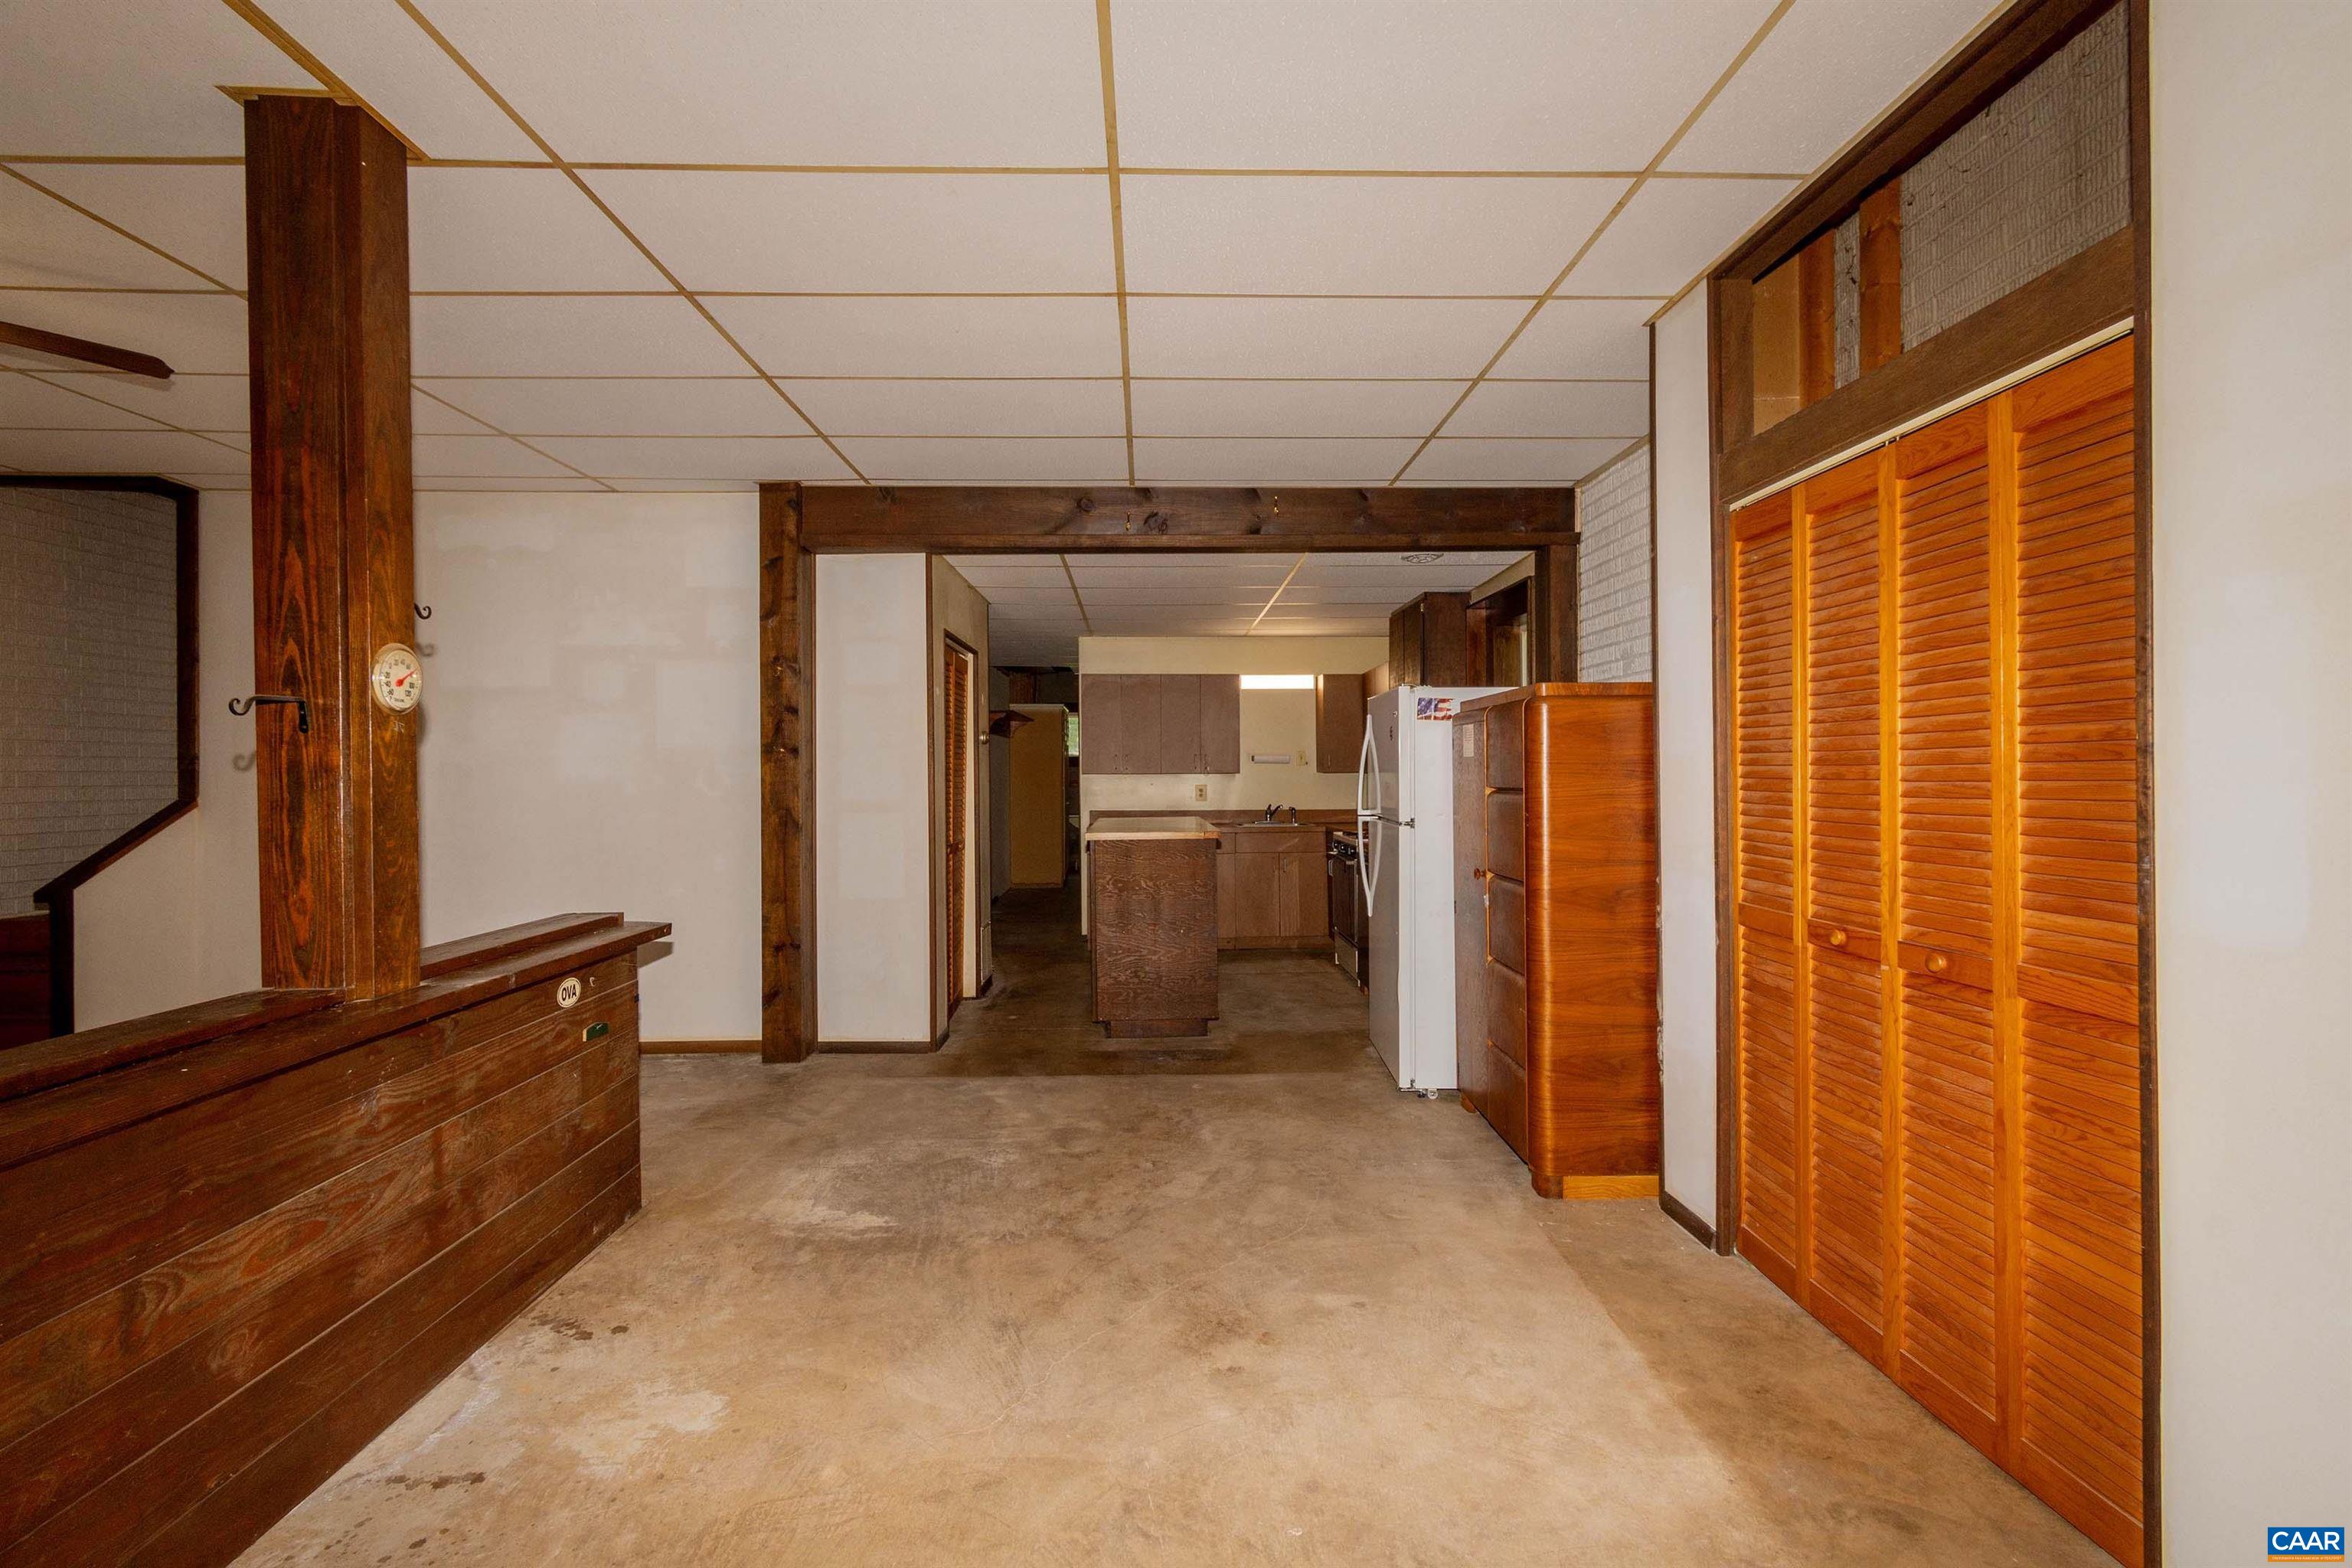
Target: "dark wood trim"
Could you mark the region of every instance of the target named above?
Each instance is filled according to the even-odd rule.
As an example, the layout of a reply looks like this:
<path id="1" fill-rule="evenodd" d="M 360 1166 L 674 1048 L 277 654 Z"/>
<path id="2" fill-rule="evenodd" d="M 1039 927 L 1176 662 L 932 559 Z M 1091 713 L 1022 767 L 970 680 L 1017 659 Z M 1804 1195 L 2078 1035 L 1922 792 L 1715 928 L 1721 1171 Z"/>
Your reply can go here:
<path id="1" fill-rule="evenodd" d="M 1717 1237 L 1715 1229 L 1662 1186 L 1659 1200 L 1661 1209 L 1667 1216 L 1687 1232 L 1704 1247 L 1713 1250 L 1717 1249 Z"/>
<path id="2" fill-rule="evenodd" d="M 1712 616 L 1717 1085 L 1715 1250 L 1728 1257 L 1736 1248 L 1739 1217 L 1736 941 L 1732 823 L 1733 807 L 1730 577 L 1727 568 L 1728 525 L 1721 455 L 1727 439 L 1734 431 L 1745 432 L 1752 419 L 1753 401 L 1747 313 L 1748 282 L 1709 282 L 1708 366 L 1710 557 Z"/>
<path id="3" fill-rule="evenodd" d="M 763 1048 L 763 1041 L 757 1037 L 746 1038 L 710 1038 L 645 1039 L 640 1041 L 640 1055 L 761 1055 Z"/>
<path id="4" fill-rule="evenodd" d="M 969 930 L 950 945 L 969 955 L 976 976 L 980 966 L 982 914 L 987 895 L 976 886 L 972 836 L 967 831 L 964 847 L 966 887 L 961 903 Z M 990 670 L 979 651 L 941 624 L 939 627 L 942 655 L 950 648 L 961 652 L 971 662 L 966 694 L 968 725 L 986 710 Z M 966 735 L 964 795 L 975 824 L 980 820 L 978 782 L 986 755 L 984 735 L 974 726 Z M 943 750 L 933 771 L 933 784 L 938 795 L 934 816 L 939 834 L 935 868 L 944 879 L 947 823 L 944 789 L 947 755 Z M 935 1025 L 943 1031 L 961 1001 L 971 999 L 962 994 L 961 973 L 945 973 L 946 1007 L 944 1019 L 935 1019 Z M 949 719 L 944 685 L 940 691 L 941 721 L 935 742 L 943 738 Z M 936 563 L 926 558 L 927 593 L 935 582 Z M 939 605 L 932 593 L 926 625 L 934 622 Z M 943 906 L 947 889 L 943 879 L 939 889 Z M 944 973 L 946 946 L 938 957 Z M 933 666 L 935 678 L 945 666 Z"/>
<path id="5" fill-rule="evenodd" d="M 624 917 L 616 912 L 591 912 L 557 915 L 427 947 L 421 953 L 420 979 L 430 979 L 496 961 L 553 942 L 619 926 Z"/>
<path id="6" fill-rule="evenodd" d="M 1649 563 L 1648 605 L 1654 700 L 1650 708 L 1653 805 L 1662 828 L 1662 731 L 1655 692 L 1660 686 L 1659 579 L 1658 554 L 1659 531 L 1658 478 L 1660 473 L 1657 406 L 1657 323 L 1654 320 L 1645 329 L 1648 381 L 1647 395 L 1650 450 L 1648 496 Z M 1705 1228 L 1704 1244 L 1712 1247 L 1714 1232 L 1667 1191 L 1665 1152 L 1667 1128 L 1672 1110 L 1671 1099 L 1665 1092 L 1664 1045 L 1664 1003 L 1663 902 L 1661 899 L 1657 992 L 1655 1003 L 1660 1065 L 1660 1191 L 1662 1206 L 1687 1228 L 1697 1226 Z"/>
<path id="7" fill-rule="evenodd" d="M 2116 0 L 2021 0 L 1992 23 L 1963 54 L 1891 111 L 1869 138 L 1840 158 L 1780 210 L 1775 219 L 1743 244 L 1715 273 L 1717 278 L 1747 282 L 1760 277 L 1843 220 L 1874 187 L 1901 174 L 2113 6 Z"/>
<path id="8" fill-rule="evenodd" d="M 2158 895 L 2154 800 L 2153 505 L 2152 220 L 2151 121 L 2148 0 L 2126 0 L 2126 15 L 2135 324 L 2134 341 L 2137 637 L 2135 643 L 2137 693 L 2137 824 L 2139 841 L 2138 1023 L 2140 1032 L 2143 1512 L 2143 1560 L 2149 1563 L 2163 1563 L 2161 1410 L 2162 1325 L 2158 984 L 2156 916 Z"/>
<path id="9" fill-rule="evenodd" d="M 820 1040 L 815 1049 L 825 1054 L 923 1054 L 937 1050 L 945 1038 L 944 1032 L 936 1039 L 881 1040 Z"/>
<path id="10" fill-rule="evenodd" d="M 1722 450 L 1722 487 L 1726 499 L 1739 499 L 1774 489 L 1816 461 L 1883 435 L 1915 418 L 1975 394 L 2085 337 L 2134 317 L 2138 306 L 2132 232 L 2125 230 L 2100 242 L 1820 401 Z"/>
<path id="11" fill-rule="evenodd" d="M 1577 679 L 1579 650 L 1579 554 L 1580 541 L 1541 545 L 1534 551 L 1534 570 L 1530 582 L 1529 613 L 1532 677 L 1534 682 L 1574 682 Z"/>
<path id="12" fill-rule="evenodd" d="M 816 981 L 814 763 L 814 563 L 801 542 L 803 490 L 797 483 L 769 483 L 760 488 L 760 613 L 761 618 L 762 1058 L 772 1063 L 798 1062 L 812 1053 L 816 1037 Z"/>
<path id="13" fill-rule="evenodd" d="M 15 322 L 0 321 L 0 344 L 168 381 L 174 374 L 170 364 L 152 355 Z"/>
<path id="14" fill-rule="evenodd" d="M 199 491 L 159 477 L 0 474 L 0 488 L 129 491 L 170 499 L 175 509 L 176 784 L 174 799 L 36 890 L 33 901 L 47 910 L 50 926 L 48 967 L 50 1034 L 58 1037 L 74 1032 L 74 890 L 194 808 L 198 799 L 200 719 Z"/>
<path id="15" fill-rule="evenodd" d="M 811 486 L 803 490 L 803 543 L 817 552 L 919 551 L 934 553 L 1037 551 L 1247 551 L 1510 549 L 1573 542 L 1574 491 L 1565 488 L 1299 489 Z"/>
<path id="16" fill-rule="evenodd" d="M 927 951 L 925 1009 L 928 1028 L 943 1033 L 952 1011 L 951 1000 L 942 998 L 946 940 L 942 878 L 944 853 L 941 779 L 943 765 L 940 741 L 944 727 L 945 696 L 941 676 L 941 647 L 933 640 L 938 625 L 934 559 L 927 553 L 923 558 L 925 675 L 926 810 L 924 836 L 928 900 L 924 925 Z"/>

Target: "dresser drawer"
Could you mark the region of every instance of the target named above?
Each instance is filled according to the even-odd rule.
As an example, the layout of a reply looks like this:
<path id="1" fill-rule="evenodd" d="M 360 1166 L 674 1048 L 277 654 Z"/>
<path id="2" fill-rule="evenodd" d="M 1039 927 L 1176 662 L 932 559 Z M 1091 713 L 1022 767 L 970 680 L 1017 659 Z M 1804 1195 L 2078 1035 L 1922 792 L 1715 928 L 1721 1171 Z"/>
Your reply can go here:
<path id="1" fill-rule="evenodd" d="M 1524 979 L 1518 973 L 1490 959 L 1486 965 L 1486 1035 L 1490 1045 L 1524 1068 L 1527 1059 L 1527 990 Z"/>
<path id="2" fill-rule="evenodd" d="M 1526 796 L 1518 791 L 1496 789 L 1486 796 L 1486 870 L 1522 882 L 1526 879 Z"/>
<path id="3" fill-rule="evenodd" d="M 1526 946 L 1526 891 L 1520 883 L 1500 876 L 1490 876 L 1486 880 L 1486 954 L 1522 974 L 1528 971 Z"/>
<path id="4" fill-rule="evenodd" d="M 1490 787 L 1517 790 L 1525 788 L 1525 728 L 1528 704 L 1523 700 L 1500 705 L 1486 711 L 1486 781 Z"/>

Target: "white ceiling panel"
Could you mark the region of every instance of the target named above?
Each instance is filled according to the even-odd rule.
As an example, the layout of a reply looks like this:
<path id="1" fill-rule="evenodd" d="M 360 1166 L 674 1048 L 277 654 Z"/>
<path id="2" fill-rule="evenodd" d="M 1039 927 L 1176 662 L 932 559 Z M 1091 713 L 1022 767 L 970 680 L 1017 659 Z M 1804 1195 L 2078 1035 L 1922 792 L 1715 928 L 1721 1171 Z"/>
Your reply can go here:
<path id="1" fill-rule="evenodd" d="M 744 373 L 745 363 L 682 298 L 423 297 L 412 301 L 412 367 L 419 376 L 568 375 L 731 375 Z"/>
<path id="2" fill-rule="evenodd" d="M 912 175 L 625 170 L 588 172 L 583 176 L 688 286 L 698 290 L 824 291 L 1108 291 L 1115 287 L 1108 183 L 1101 175 Z"/>
<path id="3" fill-rule="evenodd" d="M 508 0 L 505 4 L 436 7 L 435 20 L 465 55 L 565 157 L 577 161 L 940 164 L 1099 165 L 1105 153 L 1094 9 L 1086 0 L 764 0 L 757 5 L 657 0 L 583 5 L 575 0 Z"/>
<path id="4" fill-rule="evenodd" d="M 933 439 L 886 437 L 841 441 L 843 449 L 870 479 L 880 481 L 1000 483 L 1013 484 L 1123 483 L 1126 470 L 1125 443 L 1119 439 Z"/>
<path id="5" fill-rule="evenodd" d="M 693 479 L 752 480 L 836 479 L 853 477 L 838 458 L 815 437 L 562 437 L 535 440 L 532 444 L 592 474 L 642 479 Z"/>
<path id="6" fill-rule="evenodd" d="M 7 8 L 5 54 L 0 54 L 0 153 L 173 156 L 241 154 L 243 143 L 243 110 L 217 89 L 218 83 L 316 90 L 322 86 L 218 0 L 46 0 Z"/>
<path id="7" fill-rule="evenodd" d="M 1120 372 L 1117 305 L 1108 299 L 862 299 L 721 298 L 707 301 L 712 310 L 771 374 L 824 377 L 877 375 L 958 376 L 1116 375 Z"/>
<path id="8" fill-rule="evenodd" d="M 425 389 L 510 434 L 527 436 L 779 436 L 809 434 L 807 426 L 765 382 L 747 374 L 736 377 L 566 378 L 426 378 Z"/>
<path id="9" fill-rule="evenodd" d="M 151 294 L 100 292 L 22 292 L 6 295 L 6 316 L 15 322 L 156 355 L 179 372 L 245 372 L 249 364 L 243 299 L 228 294 Z M 39 368 L 78 368 L 72 363 L 11 348 L 0 353 L 0 362 Z"/>
<path id="10" fill-rule="evenodd" d="M 1066 602 L 1068 588 L 1060 562 L 1053 555 L 1025 554 L 1022 555 L 975 555 L 949 557 L 950 563 L 975 587 L 1018 587 L 1024 592 L 1050 586 L 1062 594 Z"/>
<path id="11" fill-rule="evenodd" d="M 1444 427 L 1448 437 L 1581 437 L 1631 439 L 1648 432 L 1649 390 L 1644 382 L 1500 382 L 1489 380 L 1478 384 Z"/>
<path id="12" fill-rule="evenodd" d="M 1536 295 L 1548 287 L 1627 188 L 1623 179 L 1285 178 L 1137 175 L 1121 183 L 1129 288 L 1142 291 Z"/>
<path id="13" fill-rule="evenodd" d="M 184 429 L 199 431 L 245 431 L 249 424 L 248 382 L 245 374 L 178 374 L 166 382 L 119 373 L 62 372 L 44 374 L 47 380 L 99 400 Z"/>
<path id="14" fill-rule="evenodd" d="M 1013 435 L 1047 436 L 1124 436 L 1125 426 L 1119 382 L 1113 380 L 915 381 L 794 380 L 782 384 L 801 405 L 828 434 L 941 436 Z"/>
<path id="15" fill-rule="evenodd" d="M 1068 584 L 1018 584 L 1003 583 L 973 584 L 993 604 L 1022 606 L 1032 610 L 1066 607 L 1075 616 L 1076 605 Z"/>
<path id="16" fill-rule="evenodd" d="M 1473 585 L 1525 555 L 1527 551 L 1491 551 L 1402 552 L 1314 552 L 1304 556 L 1297 581 L 1340 580 L 1360 573 L 1411 573 L 1426 587 L 1441 587 L 1451 574 L 1462 574 L 1463 585 Z"/>
<path id="17" fill-rule="evenodd" d="M 246 234 L 244 214 L 244 171 L 240 164 L 46 164 L 26 166 L 24 174 L 224 285 L 242 289 L 246 283 Z M 168 267 L 163 287 L 203 287 L 204 279 L 184 268 Z M 6 249 L 12 256 L 17 248 L 13 237 Z"/>
<path id="18" fill-rule="evenodd" d="M 205 279 L 16 179 L 0 176 L 0 285 L 21 288 L 204 289 Z M 68 181 L 44 182 L 62 190 Z M 36 166 L 37 176 L 51 172 L 45 166 Z"/>
<path id="19" fill-rule="evenodd" d="M 1799 0 L 1677 146 L 1664 166 L 1677 170 L 1802 172 L 1822 163 L 2002 5 L 1991 0 L 1911 0 L 1895 6 L 1880 0 Z"/>
<path id="20" fill-rule="evenodd" d="M 605 488 L 595 481 L 560 471 L 550 475 L 528 476 L 469 475 L 419 476 L 415 484 L 418 493 L 478 491 L 570 492 L 603 492 Z"/>
<path id="21" fill-rule="evenodd" d="M 1431 376 L 1469 377 L 1478 372 L 1527 307 L 1516 301 L 1430 300 L 1140 299 L 1129 300 L 1132 367 L 1136 375 L 1308 376 L 1329 377 Z"/>
<path id="22" fill-rule="evenodd" d="M 183 470 L 163 476 L 199 490 L 227 492 L 249 492 L 251 489 L 249 471 L 227 473 L 196 472 Z"/>
<path id="23" fill-rule="evenodd" d="M 551 477 L 570 474 L 562 466 L 502 436 L 417 434 L 413 439 L 413 469 L 420 480 L 428 478 L 477 477 Z"/>
<path id="24" fill-rule="evenodd" d="M 1498 377 L 1624 378 L 1646 382 L 1649 373 L 1647 321 L 1656 307 L 1641 301 L 1556 300 L 1546 304 L 1513 343 L 1491 374 Z"/>
<path id="25" fill-rule="evenodd" d="M 1126 163 L 1160 166 L 1631 170 L 1643 167 L 1771 11 L 1771 0 L 1219 0 L 1181 5 L 1162 0 L 1113 0 L 1121 152 Z"/>
<path id="26" fill-rule="evenodd" d="M 1406 382 L 1282 381 L 1252 382 L 1142 380 L 1133 385 L 1135 424 L 1138 436 L 1337 436 L 1374 437 L 1425 434 L 1461 394 L 1465 381 Z"/>
<path id="27" fill-rule="evenodd" d="M 434 158 L 541 160 L 541 152 L 393 0 L 266 0 L 268 13 L 401 133 Z M 427 13 L 442 25 L 447 6 L 433 6 Z"/>
<path id="28" fill-rule="evenodd" d="M 639 493 L 717 492 L 756 494 L 759 481 L 741 479 L 638 479 L 615 478 L 604 481 L 616 490 Z"/>
<path id="29" fill-rule="evenodd" d="M 170 430 L 0 430 L 0 465 L 29 472 L 159 473 L 167 471 L 230 472 L 243 468 L 245 454 L 204 437 Z"/>
<path id="30" fill-rule="evenodd" d="M 480 421 L 418 391 L 412 389 L 412 430 L 415 435 L 455 435 L 476 436 L 500 434 Z"/>
<path id="31" fill-rule="evenodd" d="M 156 422 L 34 375 L 14 372 L 0 372 L 0 429 L 154 430 L 161 427 Z"/>
<path id="32" fill-rule="evenodd" d="M 1620 454 L 1629 443 L 1612 439 L 1526 440 L 1442 438 L 1433 442 L 1405 475 L 1406 482 L 1513 485 L 1563 485 L 1581 480 Z"/>
<path id="33" fill-rule="evenodd" d="M 417 167 L 410 170 L 411 287 L 418 291 L 467 290 L 667 289 L 669 285 L 627 238 L 561 172 L 540 169 Z"/>
<path id="34" fill-rule="evenodd" d="M 1265 485 L 1384 485 L 1411 455 L 1418 438 L 1265 438 L 1236 440 L 1137 438 L 1136 474 L 1139 484 Z"/>
<path id="35" fill-rule="evenodd" d="M 1560 291 L 1570 294 L 1675 294 L 1711 264 L 1796 187 L 1794 181 L 1673 179 L 1647 181 L 1571 272 Z"/>

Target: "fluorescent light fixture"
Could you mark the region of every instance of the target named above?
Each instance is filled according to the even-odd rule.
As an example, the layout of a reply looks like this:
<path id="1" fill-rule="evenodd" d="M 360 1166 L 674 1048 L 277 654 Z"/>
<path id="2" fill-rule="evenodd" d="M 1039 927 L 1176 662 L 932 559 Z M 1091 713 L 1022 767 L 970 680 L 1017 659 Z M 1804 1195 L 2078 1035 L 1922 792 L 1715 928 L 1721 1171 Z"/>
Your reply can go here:
<path id="1" fill-rule="evenodd" d="M 1317 678 L 1311 674 L 1244 674 L 1240 677 L 1240 688 L 1246 690 L 1302 689 L 1314 689 Z"/>

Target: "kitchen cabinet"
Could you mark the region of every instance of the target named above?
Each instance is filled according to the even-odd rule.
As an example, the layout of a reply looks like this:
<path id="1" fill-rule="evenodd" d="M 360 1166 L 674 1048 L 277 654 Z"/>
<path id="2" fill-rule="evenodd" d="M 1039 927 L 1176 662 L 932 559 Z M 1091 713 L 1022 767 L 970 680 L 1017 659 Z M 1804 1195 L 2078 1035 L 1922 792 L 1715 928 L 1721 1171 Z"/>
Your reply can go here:
<path id="1" fill-rule="evenodd" d="M 1239 677 L 1232 675 L 1088 674 L 1081 682 L 1081 770 L 1094 775 L 1179 775 L 1239 772 Z"/>
<path id="2" fill-rule="evenodd" d="M 1322 948 L 1330 939 L 1327 874 L 1327 836 L 1322 827 L 1282 826 L 1234 826 L 1221 830 L 1219 860 L 1220 946 L 1228 949 L 1267 948 Z"/>
<path id="3" fill-rule="evenodd" d="M 1366 721 L 1367 675 L 1338 673 L 1317 676 L 1315 765 L 1318 773 L 1355 773 L 1360 764 Z"/>

